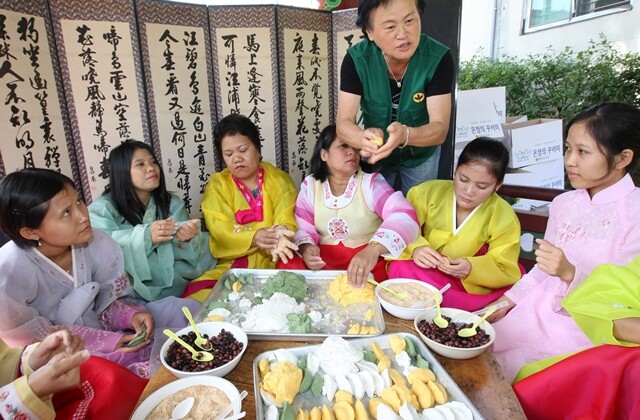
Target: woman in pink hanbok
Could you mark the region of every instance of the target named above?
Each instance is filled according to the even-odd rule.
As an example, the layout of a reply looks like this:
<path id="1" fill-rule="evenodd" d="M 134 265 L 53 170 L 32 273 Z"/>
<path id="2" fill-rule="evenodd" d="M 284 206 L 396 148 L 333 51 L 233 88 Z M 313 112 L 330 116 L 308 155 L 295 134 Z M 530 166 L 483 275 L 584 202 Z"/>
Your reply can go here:
<path id="1" fill-rule="evenodd" d="M 46 169 L 24 169 L 7 175 L 0 183 L 0 229 L 12 240 L 0 249 L 0 337 L 9 345 L 20 346 L 41 340 L 53 331 L 64 327 L 84 340 L 87 349 L 94 355 L 106 358 L 124 366 L 140 376 L 149 376 L 149 363 L 154 326 L 178 327 L 186 322 L 168 311 L 176 310 L 167 304 L 145 304 L 126 297 L 134 295 L 124 272 L 123 254 L 118 244 L 102 231 L 92 229 L 87 209 L 71 180 L 62 174 Z"/>
<path id="2" fill-rule="evenodd" d="M 296 202 L 295 217 L 299 229 L 294 236 L 294 242 L 299 248 L 299 254 L 286 264 L 278 264 L 279 268 L 291 269 L 332 270 L 347 270 L 350 283 L 361 288 L 371 272 L 377 281 L 388 280 L 385 258 L 397 258 L 407 246 L 418 237 L 419 231 L 415 210 L 400 192 L 395 192 L 379 173 L 368 174 L 361 171 L 359 151 L 337 137 L 335 125 L 329 125 L 323 129 L 316 143 L 311 161 L 311 175 L 307 176 L 303 182 Z"/>
<path id="3" fill-rule="evenodd" d="M 632 106 L 618 103 L 604 103 L 583 111 L 570 121 L 567 128 L 565 166 L 568 177 L 575 190 L 558 196 L 551 204 L 545 238 L 537 240 L 536 266 L 496 302 L 506 300 L 510 305 L 492 315 L 497 337 L 492 350 L 510 382 L 514 379 L 522 367 L 530 363 L 591 347 L 592 343 L 561 305 L 564 298 L 582 282 L 597 265 L 608 263 L 626 265 L 640 253 L 640 189 L 635 186 L 631 176 L 640 156 L 640 110 Z M 520 374 L 530 374 L 536 370 L 536 366 L 529 366 Z"/>

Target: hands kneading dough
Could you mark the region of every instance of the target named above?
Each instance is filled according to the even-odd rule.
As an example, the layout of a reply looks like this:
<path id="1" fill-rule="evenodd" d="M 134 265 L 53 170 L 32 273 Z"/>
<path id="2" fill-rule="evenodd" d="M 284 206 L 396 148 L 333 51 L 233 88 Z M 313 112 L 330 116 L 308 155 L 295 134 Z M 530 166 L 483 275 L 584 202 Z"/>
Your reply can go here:
<path id="1" fill-rule="evenodd" d="M 384 143 L 382 137 L 377 137 L 370 141 L 376 145 L 376 146 L 381 147 Z"/>
<path id="2" fill-rule="evenodd" d="M 277 225 L 272 228 L 277 235 L 278 239 L 276 247 L 270 252 L 272 256 L 272 261 L 277 262 L 279 258 L 285 263 L 286 263 L 293 258 L 293 252 L 298 250 L 298 246 L 297 246 L 288 239 L 293 237 L 295 233 L 284 226 L 280 225 Z"/>

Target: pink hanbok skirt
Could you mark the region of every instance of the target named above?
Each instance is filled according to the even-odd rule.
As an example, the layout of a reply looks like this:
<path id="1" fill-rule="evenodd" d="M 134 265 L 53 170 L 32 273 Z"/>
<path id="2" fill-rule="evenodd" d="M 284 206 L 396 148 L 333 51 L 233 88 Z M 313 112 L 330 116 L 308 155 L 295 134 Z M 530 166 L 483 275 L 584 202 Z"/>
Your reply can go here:
<path id="1" fill-rule="evenodd" d="M 490 293 L 481 295 L 468 293 L 462 284 L 461 280 L 452 276 L 446 274 L 435 268 L 432 269 L 419 267 L 411 260 L 404 261 L 392 261 L 389 267 L 389 278 L 405 278 L 416 279 L 430 284 L 439 289 L 449 283 L 451 287 L 443 296 L 442 306 L 461 309 L 469 311 L 474 311 L 484 307 L 501 297 L 507 291 L 512 287 L 510 286 L 492 290 Z M 488 249 L 487 245 L 483 245 L 480 250 L 476 253 L 476 256 L 485 255 Z M 521 272 L 525 273 L 524 267 L 520 266 Z"/>
<path id="2" fill-rule="evenodd" d="M 442 306 L 472 311 L 482 308 L 501 297 L 511 286 L 493 290 L 489 293 L 484 295 L 470 294 L 464 288 L 460 279 L 448 275 L 436 269 L 423 268 L 418 266 L 412 261 L 394 261 L 390 264 L 389 271 L 389 278 L 405 278 L 416 279 L 430 284 L 439 289 L 443 288 L 447 283 L 451 285 L 450 289 L 443 294 L 443 299 Z"/>

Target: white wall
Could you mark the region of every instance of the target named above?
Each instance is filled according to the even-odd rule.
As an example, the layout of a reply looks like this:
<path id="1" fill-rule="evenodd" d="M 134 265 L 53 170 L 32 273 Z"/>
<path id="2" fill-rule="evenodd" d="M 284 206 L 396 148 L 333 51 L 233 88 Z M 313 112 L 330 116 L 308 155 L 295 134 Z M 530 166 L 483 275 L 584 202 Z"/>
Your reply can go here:
<path id="1" fill-rule="evenodd" d="M 495 6 L 496 0 L 463 0 L 462 5 L 461 28 L 460 61 L 467 61 L 475 55 L 484 56 L 491 56 L 493 32 L 493 21 L 495 14 Z"/>
<path id="2" fill-rule="evenodd" d="M 633 10 L 585 20 L 528 34 L 521 34 L 523 25 L 525 0 L 463 0 L 462 7 L 461 52 L 461 61 L 469 60 L 477 51 L 479 47 L 485 48 L 482 55 L 492 56 L 492 48 L 496 50 L 498 57 L 503 54 L 525 57 L 529 54 L 544 53 L 550 46 L 558 52 L 568 46 L 578 51 L 586 49 L 590 40 L 598 40 L 600 32 L 623 52 L 640 52 L 640 2 L 633 1 Z M 494 46 L 491 42 L 493 32 L 494 2 L 498 5 L 496 14 L 497 34 Z"/>

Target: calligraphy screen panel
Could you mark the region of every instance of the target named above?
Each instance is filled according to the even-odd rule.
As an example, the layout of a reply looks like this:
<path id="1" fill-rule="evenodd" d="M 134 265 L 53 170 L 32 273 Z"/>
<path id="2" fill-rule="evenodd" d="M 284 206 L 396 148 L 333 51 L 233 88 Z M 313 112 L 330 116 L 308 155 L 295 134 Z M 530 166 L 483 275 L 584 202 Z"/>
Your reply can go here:
<path id="1" fill-rule="evenodd" d="M 27 0 L 19 2 L 8 0 L 0 0 L 0 96 L 3 101 L 0 111 L 0 131 L 2 138 L 0 145 L 0 177 L 7 173 L 26 167 L 36 167 L 47 168 L 58 171 L 79 181 L 76 163 L 73 157 L 73 145 L 61 87 L 61 80 L 48 8 L 45 0 Z"/>
<path id="2" fill-rule="evenodd" d="M 216 167 L 216 157 L 213 144 L 213 122 L 214 106 L 212 66 L 207 8 L 203 6 L 145 0 L 139 0 L 136 4 L 147 93 L 152 139 L 165 174 L 168 189 L 181 197 L 188 212 L 195 218 L 201 217 L 200 205 L 206 184 Z"/>
<path id="3" fill-rule="evenodd" d="M 278 28 L 278 45 L 280 93 L 282 111 L 284 156 L 287 163 L 286 168 L 298 187 L 302 181 L 310 172 L 310 161 L 315 143 L 322 129 L 333 121 L 333 105 L 334 87 L 331 27 L 331 12 L 283 7 L 278 6 L 277 10 Z"/>
<path id="4" fill-rule="evenodd" d="M 127 0 L 117 0 L 89 3 L 85 0 L 49 0 L 62 76 L 80 174 L 86 198 L 88 203 L 101 194 L 108 182 L 109 173 L 108 158 L 110 151 L 124 140 L 133 139 L 150 142 L 136 24 L 132 2 Z"/>
<path id="5" fill-rule="evenodd" d="M 215 85 L 217 118 L 218 120 L 231 113 L 239 113 L 245 115 L 255 123 L 260 133 L 263 160 L 270 162 L 283 169 L 280 120 L 280 104 L 277 79 L 278 69 L 275 26 L 276 28 L 275 6 L 244 6 L 214 7 L 210 6 L 209 11 L 212 39 L 212 46 L 214 65 L 214 79 L 219 82 Z"/>

